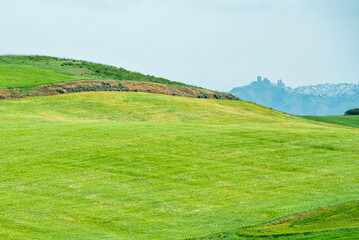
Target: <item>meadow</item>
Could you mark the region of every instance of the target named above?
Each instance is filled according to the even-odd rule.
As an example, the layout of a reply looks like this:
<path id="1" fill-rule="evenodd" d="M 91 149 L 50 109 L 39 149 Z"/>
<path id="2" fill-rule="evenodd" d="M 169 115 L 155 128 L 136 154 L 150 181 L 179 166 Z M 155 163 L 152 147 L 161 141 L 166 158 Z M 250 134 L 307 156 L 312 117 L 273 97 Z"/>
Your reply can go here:
<path id="1" fill-rule="evenodd" d="M 77 80 L 105 80 L 132 81 L 158 83 L 175 86 L 181 86 L 194 87 L 178 82 L 172 81 L 162 78 L 149 75 L 145 75 L 137 72 L 129 71 L 123 68 L 119 68 L 112 66 L 96 63 L 78 60 L 44 56 L 3 55 L 5 56 L 0 56 L 0 88 L 26 88 L 33 87 L 45 84 L 49 84 L 65 82 Z"/>
<path id="2" fill-rule="evenodd" d="M 120 92 L 85 92 L 80 93 L 0 101 L 0 238 L 5 239 L 173 239 L 202 238 L 253 239 L 273 236 L 294 239 L 323 238 L 338 237 L 354 239 L 358 236 L 359 158 L 359 129 L 349 128 L 312 121 L 284 114 L 249 102 L 224 100 L 190 98 L 146 93 Z"/>
<path id="3" fill-rule="evenodd" d="M 359 116 L 357 115 L 344 115 L 340 116 L 301 116 L 301 117 L 312 120 L 322 122 L 339 125 L 357 128 L 359 128 Z"/>

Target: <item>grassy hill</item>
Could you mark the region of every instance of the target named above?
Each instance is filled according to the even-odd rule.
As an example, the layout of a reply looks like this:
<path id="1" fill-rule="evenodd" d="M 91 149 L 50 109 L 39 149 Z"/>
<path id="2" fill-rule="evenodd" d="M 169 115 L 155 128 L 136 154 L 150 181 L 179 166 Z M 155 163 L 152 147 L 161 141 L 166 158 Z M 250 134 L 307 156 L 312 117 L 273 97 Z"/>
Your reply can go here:
<path id="1" fill-rule="evenodd" d="M 201 98 L 209 98 L 239 100 L 239 99 L 230 94 L 213 91 L 176 82 L 170 81 L 166 79 L 128 71 L 124 69 L 106 65 L 84 61 L 42 56 L 0 56 L 0 100 L 5 99 L 12 99 L 39 96 L 56 95 L 77 92 L 100 91 L 114 91 L 147 92 L 177 96 L 181 96 Z"/>
<path id="2" fill-rule="evenodd" d="M 328 123 L 345 126 L 357 128 L 359 128 L 359 116 L 355 115 L 344 115 L 342 116 L 301 116 L 301 117 L 312 120 L 322 122 Z"/>
<path id="3" fill-rule="evenodd" d="M 13 88 L 16 87 L 20 87 L 24 88 L 47 84 L 77 80 L 109 80 L 132 81 L 149 82 L 180 86 L 189 86 L 182 83 L 171 81 L 166 79 L 129 71 L 124 69 L 102 64 L 78 60 L 43 56 L 10 56 L 0 56 L 0 88 L 7 87 Z"/>
<path id="4" fill-rule="evenodd" d="M 189 98 L 146 93 L 122 92 L 85 92 L 71 94 L 0 101 L 0 207 L 0 238 L 5 239 L 180 239 L 209 236 L 213 239 L 221 238 L 217 233 L 230 233 L 237 238 L 243 235 L 259 236 L 310 232 L 311 237 L 316 235 L 354 238 L 359 226 L 357 200 L 359 196 L 358 174 L 359 170 L 359 130 L 325 124 L 291 116 L 243 101 Z M 340 208 L 339 215 L 331 214 Z M 297 240 L 303 235 L 295 235 Z M 276 224 L 268 226 L 271 221 Z"/>

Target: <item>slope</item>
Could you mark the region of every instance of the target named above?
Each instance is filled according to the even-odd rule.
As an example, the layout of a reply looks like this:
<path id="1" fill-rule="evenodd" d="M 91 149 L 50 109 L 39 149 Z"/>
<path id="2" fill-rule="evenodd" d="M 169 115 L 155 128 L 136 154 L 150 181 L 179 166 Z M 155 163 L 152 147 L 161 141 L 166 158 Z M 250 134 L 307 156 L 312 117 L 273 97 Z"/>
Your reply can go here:
<path id="1" fill-rule="evenodd" d="M 22 65 L 18 64 L 6 63 L 6 64 L 1 60 L 2 58 L 0 57 L 0 88 L 15 87 L 29 87 L 29 86 L 45 84 L 56 82 L 76 80 L 79 76 L 74 76 L 44 68 L 39 67 L 35 66 Z"/>
<path id="2" fill-rule="evenodd" d="M 189 86 L 182 83 L 167 80 L 167 79 L 146 75 L 107 65 L 78 60 L 43 56 L 9 55 L 0 56 L 0 88 L 5 87 L 28 87 L 37 86 L 43 84 L 47 84 L 70 81 L 76 79 L 82 80 L 86 79 L 99 80 L 105 80 L 109 79 L 113 80 L 130 81 L 135 81 L 159 83 L 168 85 Z"/>
<path id="3" fill-rule="evenodd" d="M 214 235 L 204 239 L 214 239 L 218 238 L 223 239 L 264 239 L 273 238 L 293 240 L 300 239 L 358 239 L 359 235 L 359 226 L 358 222 L 359 218 L 359 203 L 357 201 L 330 207 L 306 213 L 295 215 L 258 226 L 246 227 L 239 230 Z"/>
<path id="4" fill-rule="evenodd" d="M 181 239 L 212 234 L 264 223 L 302 212 L 307 212 L 356 200 L 359 192 L 358 172 L 359 130 L 314 122 L 280 113 L 248 102 L 208 99 L 187 98 L 146 93 L 114 92 L 88 92 L 72 94 L 0 101 L 0 195 L 0 237 L 6 239 L 44 238 L 65 239 Z"/>
<path id="5" fill-rule="evenodd" d="M 213 91 L 176 82 L 170 81 L 166 79 L 128 71 L 124 69 L 106 65 L 83 61 L 43 56 L 0 56 L 0 100 L 21 98 L 39 96 L 56 95 L 76 92 L 99 91 L 119 91 L 142 92 L 147 92 L 170 95 L 203 98 L 209 98 L 239 100 L 238 98 L 230 94 Z"/>
<path id="6" fill-rule="evenodd" d="M 312 120 L 322 122 L 334 124 L 351 127 L 359 128 L 359 116 L 356 116 L 345 115 L 341 116 L 301 116 L 301 117 Z"/>

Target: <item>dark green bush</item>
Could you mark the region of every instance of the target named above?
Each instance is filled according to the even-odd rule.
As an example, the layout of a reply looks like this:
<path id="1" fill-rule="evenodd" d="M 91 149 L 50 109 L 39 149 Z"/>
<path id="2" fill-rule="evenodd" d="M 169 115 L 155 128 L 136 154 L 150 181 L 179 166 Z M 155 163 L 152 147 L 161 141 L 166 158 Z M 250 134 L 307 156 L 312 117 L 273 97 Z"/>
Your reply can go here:
<path id="1" fill-rule="evenodd" d="M 209 95 L 205 93 L 202 93 L 198 95 L 197 98 L 203 98 L 207 99 L 211 97 Z"/>
<path id="2" fill-rule="evenodd" d="M 117 85 L 117 90 L 120 91 L 129 91 L 129 88 L 124 86 L 120 83 Z"/>
<path id="3" fill-rule="evenodd" d="M 61 94 L 64 94 L 65 92 L 65 90 L 61 88 L 57 88 L 56 91 Z"/>
<path id="4" fill-rule="evenodd" d="M 227 99 L 232 100 L 239 100 L 241 99 L 231 94 L 227 94 L 226 97 Z"/>
<path id="5" fill-rule="evenodd" d="M 217 99 L 222 99 L 222 96 L 218 94 L 214 94 L 213 97 Z"/>
<path id="6" fill-rule="evenodd" d="M 353 108 L 355 109 L 351 109 L 345 112 L 345 115 L 359 115 L 359 108 Z"/>

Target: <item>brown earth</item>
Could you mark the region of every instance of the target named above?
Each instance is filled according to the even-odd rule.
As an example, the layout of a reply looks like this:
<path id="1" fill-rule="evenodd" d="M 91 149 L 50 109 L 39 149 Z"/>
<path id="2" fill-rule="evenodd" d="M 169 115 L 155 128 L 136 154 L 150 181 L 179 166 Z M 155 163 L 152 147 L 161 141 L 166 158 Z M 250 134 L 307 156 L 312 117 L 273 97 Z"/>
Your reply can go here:
<path id="1" fill-rule="evenodd" d="M 55 95 L 78 92 L 95 91 L 112 91 L 135 92 L 145 92 L 168 95 L 189 97 L 198 98 L 212 98 L 221 99 L 240 100 L 233 95 L 199 88 L 195 88 L 179 86 L 170 86 L 156 83 L 127 81 L 103 80 L 83 80 L 81 81 L 76 81 L 43 85 L 26 89 L 19 88 L 9 89 L 0 89 L 0 99 L 15 99 L 36 96 L 42 96 Z"/>

